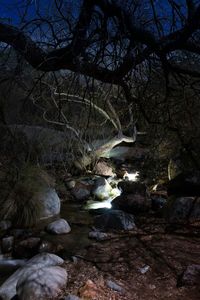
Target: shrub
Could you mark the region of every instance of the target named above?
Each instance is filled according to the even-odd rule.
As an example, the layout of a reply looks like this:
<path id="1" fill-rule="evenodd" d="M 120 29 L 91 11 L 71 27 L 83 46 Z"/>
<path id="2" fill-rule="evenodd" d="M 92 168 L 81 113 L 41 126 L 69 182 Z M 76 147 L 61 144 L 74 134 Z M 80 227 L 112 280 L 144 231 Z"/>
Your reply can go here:
<path id="1" fill-rule="evenodd" d="M 43 207 L 43 204 L 38 196 L 45 188 L 49 187 L 54 186 L 54 181 L 46 172 L 35 166 L 27 165 L 21 169 L 17 182 L 15 184 L 14 189 L 10 193 L 7 199 L 0 203 L 1 207 L 0 216 L 3 219 L 8 219 L 12 221 L 14 225 L 28 227 L 35 225 L 40 219 Z"/>

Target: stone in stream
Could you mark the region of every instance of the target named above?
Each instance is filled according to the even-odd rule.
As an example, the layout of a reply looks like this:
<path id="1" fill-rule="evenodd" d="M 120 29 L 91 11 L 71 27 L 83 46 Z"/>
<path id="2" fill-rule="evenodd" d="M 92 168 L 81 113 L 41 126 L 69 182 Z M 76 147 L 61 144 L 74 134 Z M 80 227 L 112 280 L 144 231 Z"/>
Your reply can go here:
<path id="1" fill-rule="evenodd" d="M 93 171 L 96 174 L 102 176 L 113 176 L 116 174 L 113 171 L 113 166 L 107 161 L 103 160 L 99 160 L 96 164 Z"/>
<path id="2" fill-rule="evenodd" d="M 110 198 L 112 190 L 112 188 L 111 186 L 105 178 L 104 178 L 101 177 L 96 180 L 95 185 L 93 191 L 93 195 L 99 200 L 104 200 Z"/>
<path id="3" fill-rule="evenodd" d="M 151 209 L 151 199 L 139 194 L 130 194 L 126 195 L 122 194 L 122 195 L 116 198 L 112 201 L 112 208 L 122 210 L 128 213 L 131 213 L 136 214 L 145 212 Z"/>
<path id="4" fill-rule="evenodd" d="M 109 212 L 95 217 L 94 222 L 94 226 L 99 230 L 105 232 L 103 231 L 116 230 L 131 230 L 136 228 L 136 226 L 134 222 L 134 216 L 131 214 L 126 213 L 120 210 L 110 210 Z"/>
<path id="5" fill-rule="evenodd" d="M 66 270 L 58 266 L 51 266 L 47 267 L 36 269 L 29 268 L 19 279 L 17 283 L 16 290 L 20 300 L 36 300 L 36 299 L 40 300 L 53 299 L 59 296 L 66 285 L 68 276 Z"/>
<path id="6" fill-rule="evenodd" d="M 12 251 L 14 243 L 14 237 L 12 236 L 8 236 L 10 237 L 6 237 L 2 239 L 2 241 L 1 248 L 3 253 L 7 253 Z"/>
<path id="7" fill-rule="evenodd" d="M 90 196 L 91 190 L 91 186 L 88 184 L 81 182 L 75 182 L 75 185 L 71 190 L 72 195 L 76 198 L 75 199 L 79 201 L 83 201 L 89 198 Z"/>
<path id="8" fill-rule="evenodd" d="M 65 219 L 60 219 L 58 220 L 57 220 L 49 224 L 48 223 L 47 230 L 48 232 L 54 234 L 66 234 L 70 232 L 71 230 L 71 229 L 68 223 Z"/>
<path id="9" fill-rule="evenodd" d="M 121 189 L 123 194 L 138 194 L 144 197 L 147 197 L 148 194 L 147 187 L 144 183 L 131 181 L 121 181 L 118 185 L 120 189 Z"/>
<path id="10" fill-rule="evenodd" d="M 1 285 L 0 290 L 0 299 L 5 300 L 9 300 L 16 295 L 16 288 L 18 280 L 23 276 L 26 277 L 26 274 L 30 274 L 30 269 L 34 272 L 37 270 L 45 267 L 62 265 L 65 262 L 61 258 L 53 254 L 46 253 L 42 253 L 35 256 L 29 260 L 27 262 L 24 267 L 23 267 L 19 269 L 13 274 Z M 25 299 L 28 300 L 29 298 Z"/>

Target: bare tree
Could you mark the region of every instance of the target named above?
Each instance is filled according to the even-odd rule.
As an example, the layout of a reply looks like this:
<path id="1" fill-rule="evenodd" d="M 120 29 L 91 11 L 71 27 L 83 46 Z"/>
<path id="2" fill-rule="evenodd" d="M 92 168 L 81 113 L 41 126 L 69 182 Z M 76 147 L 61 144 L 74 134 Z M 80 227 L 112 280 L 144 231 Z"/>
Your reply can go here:
<path id="1" fill-rule="evenodd" d="M 186 76 L 196 79 L 200 76 L 199 67 L 200 48 L 199 44 L 200 16 L 200 1 L 187 0 L 183 1 L 174 0 L 160 1 L 148 0 L 144 1 L 130 0 L 125 1 L 103 0 L 89 0 L 77 1 L 75 9 L 70 1 L 56 0 L 48 3 L 52 5 L 49 15 L 41 14 L 40 4 L 36 5 L 35 16 L 28 20 L 26 16 L 29 3 L 25 1 L 25 8 L 21 17 L 21 24 L 17 26 L 4 21 L 0 22 L 0 40 L 3 46 L 11 47 L 36 70 L 42 72 L 55 72 L 59 70 L 69 71 L 86 76 L 95 80 L 120 87 L 126 100 L 127 104 L 135 104 L 147 123 L 160 124 L 162 120 L 156 120 L 157 116 L 152 111 L 153 119 L 146 113 L 144 99 L 155 100 L 155 95 L 151 95 L 147 87 L 145 95 L 145 88 L 152 79 L 152 72 L 160 72 L 164 81 L 163 103 L 168 101 L 174 81 L 184 83 Z M 105 150 L 124 140 L 129 141 L 129 138 L 123 136 L 119 121 L 110 105 L 112 117 L 109 117 L 114 126 L 116 125 L 118 132 L 114 139 L 94 150 L 95 155 L 102 156 Z M 172 115 L 168 107 L 162 105 L 162 109 L 168 113 L 169 118 L 164 120 L 165 124 L 171 120 Z M 105 116 L 106 112 L 93 103 L 92 107 Z M 176 124 L 167 124 L 171 130 L 178 130 Z M 72 97 L 75 103 L 80 100 L 74 93 Z M 135 140 L 134 129 L 130 141 Z M 59 97 L 66 96 L 59 92 Z M 89 102 L 85 101 L 85 106 Z M 137 120 L 132 120 L 134 124 Z M 54 93 L 54 97 L 58 96 Z"/>

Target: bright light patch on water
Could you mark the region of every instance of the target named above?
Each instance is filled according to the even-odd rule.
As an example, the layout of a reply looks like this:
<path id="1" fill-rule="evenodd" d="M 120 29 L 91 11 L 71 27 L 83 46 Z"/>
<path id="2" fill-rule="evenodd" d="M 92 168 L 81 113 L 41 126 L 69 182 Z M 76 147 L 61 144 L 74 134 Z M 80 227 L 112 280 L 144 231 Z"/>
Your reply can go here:
<path id="1" fill-rule="evenodd" d="M 133 173 L 127 173 L 129 172 L 126 173 L 125 178 L 128 178 L 129 181 L 137 181 L 138 180 L 139 172 L 137 171 Z"/>
<path id="2" fill-rule="evenodd" d="M 121 190 L 118 188 L 113 188 L 110 193 L 110 197 L 107 199 L 101 201 L 97 201 L 91 200 L 87 201 L 85 208 L 86 209 L 94 209 L 105 208 L 109 208 L 109 210 L 112 206 L 111 202 L 118 196 L 121 195 Z"/>

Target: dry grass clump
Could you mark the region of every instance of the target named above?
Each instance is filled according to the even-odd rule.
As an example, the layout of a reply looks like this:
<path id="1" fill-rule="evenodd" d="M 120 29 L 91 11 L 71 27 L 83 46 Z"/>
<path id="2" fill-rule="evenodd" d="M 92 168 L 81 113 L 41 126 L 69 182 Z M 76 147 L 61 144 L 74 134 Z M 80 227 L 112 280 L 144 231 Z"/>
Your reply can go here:
<path id="1" fill-rule="evenodd" d="M 43 204 L 39 195 L 45 188 L 54 186 L 55 183 L 52 177 L 51 177 L 43 170 L 36 166 L 28 165 L 24 166 L 19 173 L 18 180 L 17 180 L 13 189 L 6 200 L 0 200 L 1 209 L 0 214 L 1 219 L 8 219 L 12 221 L 14 225 L 28 227 L 35 225 L 40 219 L 43 208 Z"/>

